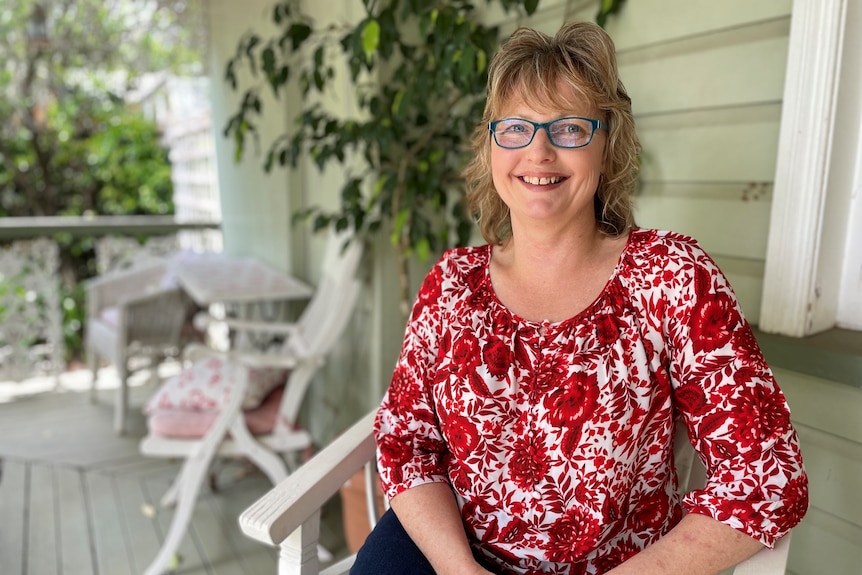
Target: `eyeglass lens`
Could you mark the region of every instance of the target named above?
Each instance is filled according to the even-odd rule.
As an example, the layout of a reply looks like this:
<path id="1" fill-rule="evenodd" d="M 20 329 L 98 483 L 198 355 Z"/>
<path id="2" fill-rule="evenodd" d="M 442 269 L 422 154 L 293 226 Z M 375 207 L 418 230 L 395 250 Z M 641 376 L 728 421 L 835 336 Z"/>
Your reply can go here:
<path id="1" fill-rule="evenodd" d="M 587 145 L 592 137 L 593 125 L 589 120 L 580 118 L 563 118 L 547 124 L 547 131 L 551 141 L 556 146 L 570 148 L 581 147 Z M 494 135 L 497 142 L 501 147 L 512 148 L 524 147 L 532 141 L 537 125 L 522 119 L 505 119 L 497 122 L 494 128 Z"/>

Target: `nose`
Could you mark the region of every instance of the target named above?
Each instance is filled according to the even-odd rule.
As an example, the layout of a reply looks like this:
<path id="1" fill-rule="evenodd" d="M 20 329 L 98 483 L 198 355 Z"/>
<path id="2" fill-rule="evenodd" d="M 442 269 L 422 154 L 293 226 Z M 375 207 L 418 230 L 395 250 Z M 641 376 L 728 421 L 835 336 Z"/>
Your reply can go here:
<path id="1" fill-rule="evenodd" d="M 533 140 L 528 147 L 530 157 L 537 161 L 539 161 L 553 158 L 556 153 L 556 148 L 551 142 L 547 127 L 543 127 L 535 133 Z"/>

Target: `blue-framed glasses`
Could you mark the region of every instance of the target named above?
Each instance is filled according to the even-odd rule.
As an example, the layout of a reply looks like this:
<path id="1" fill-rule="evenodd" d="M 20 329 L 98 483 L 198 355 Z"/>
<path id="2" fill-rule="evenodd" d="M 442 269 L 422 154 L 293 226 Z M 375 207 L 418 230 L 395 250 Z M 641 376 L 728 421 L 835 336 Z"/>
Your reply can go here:
<path id="1" fill-rule="evenodd" d="M 550 141 L 554 146 L 562 148 L 578 148 L 586 146 L 590 143 L 596 130 L 601 129 L 608 129 L 607 124 L 601 120 L 579 117 L 565 117 L 550 122 L 538 123 L 520 118 L 507 118 L 489 122 L 489 129 L 492 134 L 497 145 L 506 149 L 516 149 L 526 147 L 532 142 L 537 131 L 544 128 Z"/>

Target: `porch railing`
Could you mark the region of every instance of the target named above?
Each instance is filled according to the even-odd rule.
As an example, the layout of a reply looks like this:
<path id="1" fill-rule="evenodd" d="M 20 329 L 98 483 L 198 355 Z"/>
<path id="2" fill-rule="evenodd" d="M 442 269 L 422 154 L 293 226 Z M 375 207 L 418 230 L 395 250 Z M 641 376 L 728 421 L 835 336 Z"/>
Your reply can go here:
<path id="1" fill-rule="evenodd" d="M 199 251 L 222 251 L 220 221 L 178 221 L 172 216 L 114 216 L 38 217 L 0 218 L 0 381 L 19 381 L 35 375 L 53 375 L 58 378 L 65 367 L 65 341 L 63 323 L 64 318 L 61 283 L 59 250 L 55 238 L 60 234 L 82 237 L 106 238 L 113 236 L 159 236 L 176 235 L 178 248 Z"/>

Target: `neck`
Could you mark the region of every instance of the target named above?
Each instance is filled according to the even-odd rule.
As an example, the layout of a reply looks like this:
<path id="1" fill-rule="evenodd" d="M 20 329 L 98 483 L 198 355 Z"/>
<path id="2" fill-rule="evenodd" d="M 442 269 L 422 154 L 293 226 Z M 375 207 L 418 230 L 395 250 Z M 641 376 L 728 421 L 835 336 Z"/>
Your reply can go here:
<path id="1" fill-rule="evenodd" d="M 561 272 L 568 269 L 578 268 L 590 261 L 605 237 L 599 230 L 594 220 L 590 220 L 589 225 L 569 226 L 564 229 L 544 228 L 533 226 L 522 230 L 513 225 L 513 235 L 503 247 L 501 251 L 507 256 L 508 264 L 515 273 L 523 272 L 535 277 L 556 271 Z"/>

